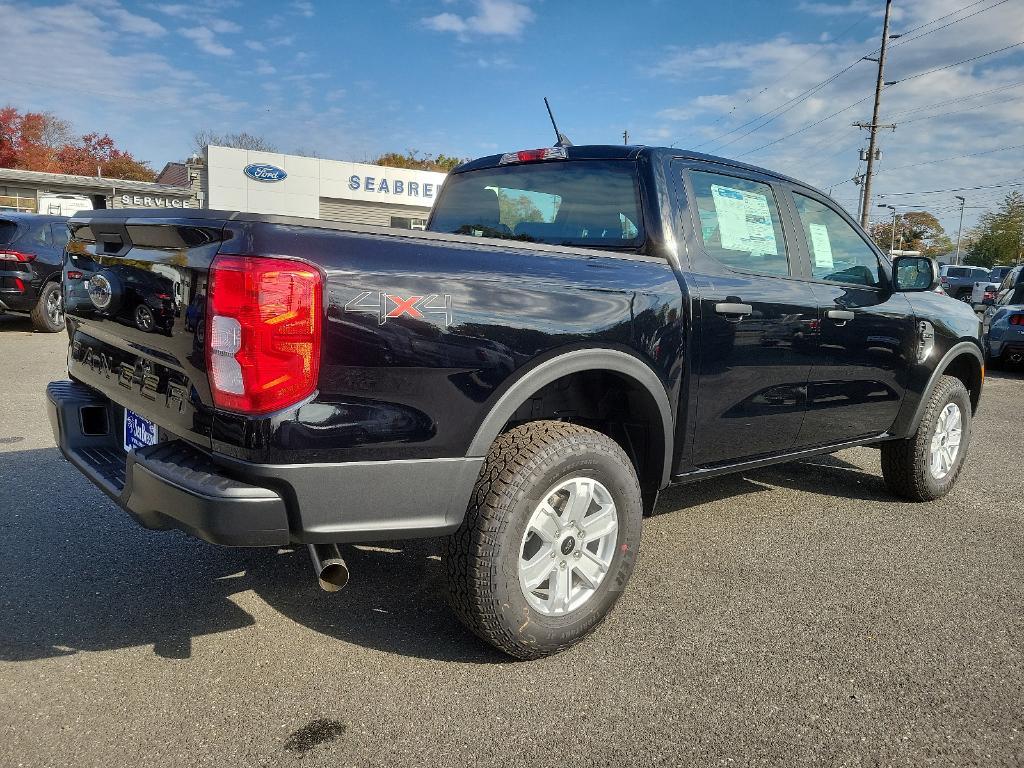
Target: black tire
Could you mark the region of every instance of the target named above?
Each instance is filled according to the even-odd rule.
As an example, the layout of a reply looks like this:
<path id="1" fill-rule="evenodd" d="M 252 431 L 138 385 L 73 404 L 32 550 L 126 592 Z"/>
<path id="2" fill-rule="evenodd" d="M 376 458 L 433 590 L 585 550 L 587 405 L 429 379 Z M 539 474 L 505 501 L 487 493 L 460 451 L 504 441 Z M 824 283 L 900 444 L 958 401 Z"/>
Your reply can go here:
<path id="1" fill-rule="evenodd" d="M 63 301 L 60 283 L 52 281 L 45 284 L 35 305 L 30 312 L 31 321 L 36 331 L 51 333 L 62 331 L 65 327 L 63 312 Z M 50 301 L 58 301 L 60 308 L 59 319 L 54 317 L 51 313 Z"/>
<path id="2" fill-rule="evenodd" d="M 960 379 L 942 375 L 929 397 L 924 414 L 915 434 L 906 439 L 883 443 L 881 449 L 881 460 L 883 476 L 887 487 L 894 494 L 907 500 L 920 502 L 938 499 L 948 493 L 958 479 L 969 446 L 971 434 L 971 403 L 968 391 Z M 962 422 L 960 445 L 952 466 L 943 478 L 935 478 L 930 469 L 931 444 L 941 412 L 951 402 L 959 408 Z"/>
<path id="3" fill-rule="evenodd" d="M 606 435 L 583 427 L 555 421 L 538 421 L 517 427 L 498 437 L 487 455 L 461 527 L 447 539 L 446 566 L 450 602 L 455 613 L 470 630 L 496 648 L 518 659 L 538 659 L 569 648 L 595 629 L 614 606 L 633 570 L 640 540 L 642 507 L 640 487 L 632 463 L 618 444 Z M 545 615 L 532 607 L 519 583 L 519 563 L 527 524 L 546 494 L 563 481 L 576 475 L 598 480 L 610 494 L 616 506 L 618 521 L 614 552 L 602 581 L 582 605 L 562 615 Z"/>

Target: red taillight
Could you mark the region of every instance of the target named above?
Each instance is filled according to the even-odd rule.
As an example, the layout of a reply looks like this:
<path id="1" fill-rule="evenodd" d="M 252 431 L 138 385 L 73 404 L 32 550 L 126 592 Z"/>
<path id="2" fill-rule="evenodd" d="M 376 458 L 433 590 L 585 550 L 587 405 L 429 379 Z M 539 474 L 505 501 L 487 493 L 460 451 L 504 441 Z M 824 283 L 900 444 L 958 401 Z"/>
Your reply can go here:
<path id="1" fill-rule="evenodd" d="M 210 269 L 206 336 L 208 369 L 214 404 L 219 408 L 251 414 L 266 413 L 293 405 L 312 394 L 316 388 L 319 367 L 322 318 L 322 276 L 315 267 L 300 261 L 263 257 L 217 256 Z"/>
<path id="2" fill-rule="evenodd" d="M 35 254 L 11 250 L 0 250 L 0 261 L 32 262 L 36 257 Z"/>
<path id="3" fill-rule="evenodd" d="M 1024 326 L 1024 314 L 1016 314 L 1009 317 L 1008 321 L 1010 325 L 1020 326 Z"/>
<path id="4" fill-rule="evenodd" d="M 69 270 L 66 275 L 68 279 L 76 280 L 78 279 L 82 279 L 83 275 L 82 271 Z"/>
<path id="5" fill-rule="evenodd" d="M 949 285 L 949 281 L 948 278 L 944 276 L 940 278 L 940 284 L 945 287 Z"/>

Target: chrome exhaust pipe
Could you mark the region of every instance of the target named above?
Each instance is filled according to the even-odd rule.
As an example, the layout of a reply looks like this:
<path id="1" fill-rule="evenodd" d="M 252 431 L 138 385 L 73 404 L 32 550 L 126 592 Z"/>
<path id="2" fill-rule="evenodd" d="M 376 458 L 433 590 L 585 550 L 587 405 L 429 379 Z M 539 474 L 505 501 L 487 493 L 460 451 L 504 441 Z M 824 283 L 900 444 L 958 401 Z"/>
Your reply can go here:
<path id="1" fill-rule="evenodd" d="M 335 592 L 340 590 L 349 582 L 349 570 L 336 544 L 309 544 L 308 546 L 314 570 L 319 582 L 320 587 L 326 592 Z"/>

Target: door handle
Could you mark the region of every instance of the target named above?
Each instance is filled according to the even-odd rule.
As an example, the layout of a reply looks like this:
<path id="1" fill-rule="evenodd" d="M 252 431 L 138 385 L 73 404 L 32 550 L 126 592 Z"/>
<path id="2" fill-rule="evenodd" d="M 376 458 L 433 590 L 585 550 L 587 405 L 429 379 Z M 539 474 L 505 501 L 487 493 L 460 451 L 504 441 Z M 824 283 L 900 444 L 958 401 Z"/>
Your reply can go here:
<path id="1" fill-rule="evenodd" d="M 827 311 L 827 317 L 832 320 L 837 321 L 837 324 L 841 325 L 856 318 L 854 312 L 847 310 L 832 309 Z"/>
<path id="2" fill-rule="evenodd" d="M 738 318 L 752 313 L 752 306 L 748 304 L 729 302 L 715 303 L 715 312 L 723 315 L 732 316 Z"/>

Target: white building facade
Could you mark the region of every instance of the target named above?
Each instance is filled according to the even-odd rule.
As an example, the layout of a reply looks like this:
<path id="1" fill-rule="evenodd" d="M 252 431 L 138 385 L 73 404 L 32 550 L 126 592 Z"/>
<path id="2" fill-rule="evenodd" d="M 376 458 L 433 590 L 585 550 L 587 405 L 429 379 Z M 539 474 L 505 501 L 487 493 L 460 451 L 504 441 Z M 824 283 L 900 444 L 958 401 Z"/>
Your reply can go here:
<path id="1" fill-rule="evenodd" d="M 445 178 L 443 173 L 405 169 L 276 153 L 210 146 L 206 150 L 202 170 L 194 177 L 200 189 L 201 204 L 206 208 L 324 219 L 350 223 L 422 229 Z"/>

